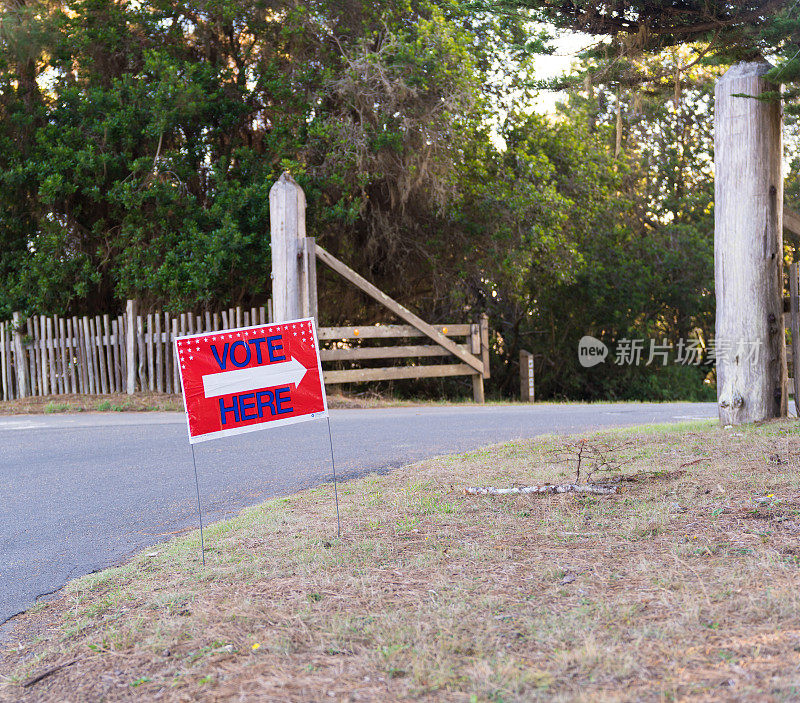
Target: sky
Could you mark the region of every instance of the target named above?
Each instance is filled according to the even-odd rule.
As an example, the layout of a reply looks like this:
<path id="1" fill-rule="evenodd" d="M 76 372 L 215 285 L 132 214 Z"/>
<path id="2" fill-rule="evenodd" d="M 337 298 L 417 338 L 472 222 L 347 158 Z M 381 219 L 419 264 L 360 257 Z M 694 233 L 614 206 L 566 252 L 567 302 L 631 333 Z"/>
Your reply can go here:
<path id="1" fill-rule="evenodd" d="M 583 49 L 596 42 L 597 38 L 583 33 L 573 32 L 563 32 L 554 41 L 555 50 L 553 54 L 547 55 L 539 55 L 534 58 L 535 74 L 536 79 L 546 80 L 569 72 L 572 65 L 577 59 L 577 54 Z M 566 99 L 566 93 L 562 91 L 550 91 L 542 90 L 533 102 L 531 111 L 543 114 L 554 114 L 556 103 Z M 491 132 L 491 138 L 496 147 L 502 150 L 506 148 L 505 142 L 499 133 L 499 127 L 507 117 L 504 110 L 497 108 L 495 125 Z"/>
<path id="2" fill-rule="evenodd" d="M 564 32 L 554 41 L 556 51 L 551 55 L 540 55 L 535 58 L 535 71 L 537 79 L 549 79 L 567 73 L 576 60 L 579 52 L 592 44 L 597 42 L 597 38 L 583 33 L 573 32 Z M 565 98 L 562 92 L 542 91 L 535 102 L 535 111 L 548 114 L 554 111 L 556 102 Z"/>

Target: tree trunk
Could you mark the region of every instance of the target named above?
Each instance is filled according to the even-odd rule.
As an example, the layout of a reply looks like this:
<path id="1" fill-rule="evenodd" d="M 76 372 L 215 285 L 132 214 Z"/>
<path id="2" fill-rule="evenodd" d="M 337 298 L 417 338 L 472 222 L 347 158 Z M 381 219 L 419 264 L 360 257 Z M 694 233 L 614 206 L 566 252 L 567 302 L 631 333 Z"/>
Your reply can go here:
<path id="1" fill-rule="evenodd" d="M 720 421 L 725 424 L 737 424 L 785 416 L 787 407 L 787 381 L 785 343 L 782 316 L 783 305 L 782 236 L 783 183 L 781 169 L 782 147 L 782 105 L 776 101 L 761 101 L 753 98 L 775 88 L 762 77 L 771 67 L 767 62 L 737 64 L 718 80 L 715 91 L 715 251 L 717 391 Z"/>

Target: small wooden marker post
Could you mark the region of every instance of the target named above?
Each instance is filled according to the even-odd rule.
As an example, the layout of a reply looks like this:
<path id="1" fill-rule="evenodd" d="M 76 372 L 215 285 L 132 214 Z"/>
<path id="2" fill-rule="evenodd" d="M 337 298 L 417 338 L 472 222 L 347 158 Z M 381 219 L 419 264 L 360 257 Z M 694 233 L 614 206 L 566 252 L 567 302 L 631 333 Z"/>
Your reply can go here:
<path id="1" fill-rule="evenodd" d="M 534 402 L 535 393 L 534 392 L 534 358 L 533 354 L 524 350 L 520 350 L 520 393 L 522 402 Z"/>

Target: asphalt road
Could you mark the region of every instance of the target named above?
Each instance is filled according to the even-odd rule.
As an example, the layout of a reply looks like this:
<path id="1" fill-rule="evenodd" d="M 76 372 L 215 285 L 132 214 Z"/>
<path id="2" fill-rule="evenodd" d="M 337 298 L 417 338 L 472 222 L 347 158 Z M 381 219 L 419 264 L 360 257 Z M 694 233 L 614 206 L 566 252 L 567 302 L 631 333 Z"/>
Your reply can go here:
<path id="1" fill-rule="evenodd" d="M 115 563 L 132 553 L 197 523 L 195 484 L 185 421 L 182 413 L 90 414 L 0 417 L 0 623 L 33 604 L 37 597 L 57 590 L 72 578 Z M 567 433 L 607 427 L 716 417 L 715 404 L 638 404 L 462 406 L 332 411 L 331 420 L 338 476 L 344 479 L 372 471 L 386 470 L 428 457 L 472 449 L 494 443 L 548 433 Z M 327 422 L 320 420 L 195 445 L 203 510 L 208 521 L 218 520 L 252 504 L 331 479 Z"/>

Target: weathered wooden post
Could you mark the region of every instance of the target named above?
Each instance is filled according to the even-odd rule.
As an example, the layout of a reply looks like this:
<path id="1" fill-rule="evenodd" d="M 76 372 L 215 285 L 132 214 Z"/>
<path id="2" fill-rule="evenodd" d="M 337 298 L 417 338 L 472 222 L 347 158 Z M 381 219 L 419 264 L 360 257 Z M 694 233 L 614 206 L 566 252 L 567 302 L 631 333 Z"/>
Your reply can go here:
<path id="1" fill-rule="evenodd" d="M 126 335 L 126 386 L 127 394 L 134 395 L 136 388 L 137 366 L 137 323 L 138 318 L 136 301 L 128 299 L 126 309 L 126 323 L 125 327 Z"/>
<path id="2" fill-rule="evenodd" d="M 724 424 L 737 424 L 785 416 L 787 408 L 787 380 L 783 322 L 782 230 L 783 186 L 781 169 L 782 147 L 782 105 L 777 101 L 761 101 L 754 98 L 777 88 L 763 78 L 771 66 L 765 62 L 735 64 L 717 82 L 715 89 L 715 253 L 717 390 L 720 421 Z"/>
<path id="3" fill-rule="evenodd" d="M 318 310 L 318 299 L 316 261 L 316 238 L 307 236 L 304 240 L 304 274 L 305 284 L 304 288 L 307 293 L 306 298 L 307 307 L 304 311 L 304 316 L 313 318 L 316 326 L 319 327 Z"/>
<path id="4" fill-rule="evenodd" d="M 470 327 L 470 336 L 469 340 L 470 352 L 474 355 L 480 358 L 483 365 L 483 373 L 472 374 L 473 390 L 473 402 L 484 404 L 485 401 L 484 380 L 490 377 L 488 336 L 488 315 L 482 312 L 478 323 L 473 323 Z"/>
<path id="5" fill-rule="evenodd" d="M 273 321 L 278 322 L 300 318 L 308 309 L 308 290 L 305 272 L 305 217 L 306 200 L 303 190 L 294 180 L 289 173 L 283 173 L 279 180 L 270 189 L 270 212 L 272 280 Z"/>
<path id="6" fill-rule="evenodd" d="M 30 388 L 28 376 L 28 369 L 23 340 L 22 329 L 23 329 L 21 313 L 14 312 L 12 318 L 14 363 L 17 381 L 18 398 L 23 398 L 27 396 Z"/>
<path id="7" fill-rule="evenodd" d="M 470 325 L 470 352 L 477 357 L 482 357 L 481 338 L 481 331 L 479 323 L 474 323 Z M 472 375 L 473 397 L 473 402 L 482 404 L 485 402 L 484 385 L 483 381 L 484 377 L 482 373 L 476 373 Z"/>
<path id="8" fill-rule="evenodd" d="M 521 350 L 519 362 L 520 366 L 520 386 L 521 400 L 524 402 L 534 402 L 535 397 L 534 384 L 534 355 L 526 350 Z"/>

